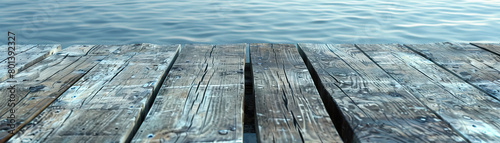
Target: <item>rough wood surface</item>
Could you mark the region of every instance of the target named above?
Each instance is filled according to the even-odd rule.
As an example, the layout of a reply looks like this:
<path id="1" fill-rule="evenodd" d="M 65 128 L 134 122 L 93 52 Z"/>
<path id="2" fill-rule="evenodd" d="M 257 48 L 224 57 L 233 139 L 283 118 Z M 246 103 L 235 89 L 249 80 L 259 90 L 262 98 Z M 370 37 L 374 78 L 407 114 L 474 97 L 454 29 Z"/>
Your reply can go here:
<path id="1" fill-rule="evenodd" d="M 76 56 L 83 56 L 87 55 L 90 50 L 96 46 L 97 45 L 72 45 L 68 47 L 67 47 L 60 51 L 55 54 L 61 55 Z"/>
<path id="2" fill-rule="evenodd" d="M 119 54 L 129 53 L 140 52 L 145 52 L 149 51 L 149 52 L 153 49 L 147 48 L 149 47 L 145 45 L 153 45 L 155 44 L 150 44 L 145 43 L 141 44 L 135 44 L 126 46 L 120 45 L 95 45 L 90 49 L 88 50 L 87 55 L 100 55 Z M 84 51 L 88 49 L 82 49 Z"/>
<path id="3" fill-rule="evenodd" d="M 471 44 L 484 49 L 491 52 L 496 54 L 499 55 L 500 55 L 500 43 L 471 43 Z"/>
<path id="4" fill-rule="evenodd" d="M 238 44 L 236 45 L 186 45 L 182 48 L 176 61 L 170 71 L 155 100 L 153 105 L 132 141 L 133 142 L 242 142 L 243 138 L 243 106 L 244 84 L 244 52 L 245 44 Z"/>
<path id="5" fill-rule="evenodd" d="M 251 44 L 250 47 L 254 80 L 254 89 L 255 93 L 257 137 L 260 142 L 324 142 L 329 143 L 338 142 L 342 142 L 329 115 L 325 109 L 320 96 L 309 73 L 307 68 L 294 45 L 290 44 Z"/>
<path id="6" fill-rule="evenodd" d="M 15 111 L 15 123 L 16 125 L 15 132 L 19 131 L 20 128 L 27 124 L 41 112 L 45 108 L 51 103 L 58 98 L 60 94 L 70 87 L 74 83 L 84 75 L 97 64 L 99 60 L 103 58 L 102 56 L 88 57 L 69 57 L 61 55 L 54 55 L 39 62 L 35 65 L 18 74 L 15 80 L 17 81 L 16 86 L 16 97 L 17 105 L 13 108 Z M 7 118 L 11 115 L 10 108 L 1 107 L 0 127 L 3 129 L 0 132 L 1 143 L 13 135 L 6 132 L 12 128 L 8 127 L 8 122 Z M 2 95 L 7 95 L 8 91 L 6 87 L 10 85 L 4 81 L 0 87 Z M 1 103 L 0 106 L 7 106 L 5 103 Z M 3 102 L 7 100 L 1 100 Z"/>
<path id="7" fill-rule="evenodd" d="M 424 104 L 444 120 L 438 119 L 438 121 L 448 123 L 452 126 L 452 129 L 463 135 L 471 142 L 491 142 L 500 141 L 500 102 L 491 97 L 467 83 L 425 58 L 398 44 L 392 44 L 376 45 L 356 45 L 363 51 L 392 77 L 399 83 L 410 91 Z M 419 110 L 426 109 L 424 107 L 414 107 L 413 110 Z"/>
<path id="8" fill-rule="evenodd" d="M 83 77 L 59 97 L 57 101 L 52 104 L 38 116 L 36 120 L 33 120 L 31 126 L 23 128 L 24 132 L 13 137 L 12 142 L 19 142 L 23 141 L 34 142 L 125 142 L 130 139 L 144 118 L 146 110 L 149 109 L 148 104 L 153 98 L 154 91 L 159 88 L 160 83 L 172 61 L 180 45 L 161 46 L 148 44 L 140 45 L 122 45 L 116 46 L 125 49 L 129 49 L 129 52 L 111 53 L 105 58 Z"/>
<path id="9" fill-rule="evenodd" d="M 303 50 L 314 73 L 318 74 L 320 83 L 338 106 L 336 107 L 327 106 L 327 108 L 338 108 L 343 114 L 344 121 L 341 129 L 344 140 L 350 141 L 369 142 L 468 142 L 454 130 L 446 130 L 451 128 L 448 124 L 441 121 L 439 117 L 417 98 L 388 75 L 353 45 L 300 44 L 300 48 Z"/>
<path id="10" fill-rule="evenodd" d="M 500 56 L 494 54 L 472 45 L 460 43 L 450 43 L 446 42 L 444 43 L 422 44 L 411 44 L 406 46 L 415 51 L 451 72 L 452 73 L 478 88 L 489 94 L 500 101 Z"/>
<path id="11" fill-rule="evenodd" d="M 61 49 L 60 45 L 16 45 L 15 51 L 16 55 L 14 56 L 16 65 L 15 67 L 16 73 L 18 73 L 38 62 L 53 54 Z M 1 45 L 0 48 L 0 68 L 0 81 L 4 81 L 10 77 L 7 66 L 8 64 L 8 45 Z"/>
<path id="12" fill-rule="evenodd" d="M 375 45 L 342 45 L 300 44 L 299 52 L 305 59 L 305 64 L 292 44 L 251 44 L 255 94 L 258 140 L 262 142 L 341 142 L 338 133 L 347 142 L 497 142 L 500 138 L 500 45 L 496 43 L 445 43 L 406 45 L 391 44 Z M 0 98 L 0 142 L 54 142 L 243 142 L 244 66 L 245 44 L 223 45 L 186 45 L 174 64 L 176 45 L 170 48 L 149 44 L 125 45 L 74 45 L 59 51 L 59 45 L 18 45 L 16 60 L 18 71 L 12 83 L 6 82 L 6 68 L 0 68 Z M 8 107 L 9 86 L 16 85 L 15 108 Z M 9 124 L 12 113 L 16 116 L 13 128 Z M 0 64 L 6 64 L 6 54 L 2 54 Z M 0 52 L 7 53 L 7 46 L 0 46 Z M 12 129 L 18 134 L 7 134 Z"/>

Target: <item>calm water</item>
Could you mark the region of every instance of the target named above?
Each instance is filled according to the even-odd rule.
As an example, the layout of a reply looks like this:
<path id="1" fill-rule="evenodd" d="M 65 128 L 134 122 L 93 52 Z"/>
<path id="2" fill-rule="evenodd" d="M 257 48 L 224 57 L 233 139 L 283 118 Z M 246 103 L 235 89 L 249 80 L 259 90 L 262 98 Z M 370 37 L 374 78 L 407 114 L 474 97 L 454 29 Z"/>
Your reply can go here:
<path id="1" fill-rule="evenodd" d="M 433 0 L 396 1 L 392 0 L 346 0 L 342 1 L 326 0 L 311 1 L 307 0 L 276 0 L 272 2 L 261 0 L 181 0 L 174 2 L 167 2 L 163 0 L 130 0 L 126 1 L 110 0 L 41 0 L 37 1 L 27 0 L 2 0 L 0 7 L 0 30 L 2 39 L 0 44 L 7 44 L 7 31 L 14 31 L 17 35 L 17 43 L 61 43 L 64 47 L 73 44 L 115 44 L 150 43 L 162 44 L 175 43 L 250 43 L 255 42 L 290 43 L 304 42 L 317 43 L 423 43 L 447 41 L 464 42 L 500 42 L 500 0 L 444 0 L 437 2 Z"/>

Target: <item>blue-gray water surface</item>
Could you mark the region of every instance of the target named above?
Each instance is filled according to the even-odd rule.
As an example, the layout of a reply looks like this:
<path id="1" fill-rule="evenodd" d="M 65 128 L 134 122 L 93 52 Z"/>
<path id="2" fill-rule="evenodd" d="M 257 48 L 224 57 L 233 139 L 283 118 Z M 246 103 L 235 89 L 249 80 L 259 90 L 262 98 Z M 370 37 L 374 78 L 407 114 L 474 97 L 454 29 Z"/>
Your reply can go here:
<path id="1" fill-rule="evenodd" d="M 300 42 L 315 43 L 424 43 L 448 41 L 461 42 L 500 42 L 500 0 L 411 0 L 407 1 L 397 0 L 345 0 L 341 1 L 325 0 L 310 1 L 306 0 L 277 0 L 273 1 L 255 0 L 182 0 L 169 2 L 164 0 L 129 0 L 125 1 L 109 0 L 2 0 L 0 7 L 0 30 L 2 39 L 0 44 L 7 44 L 7 30 L 16 33 L 16 42 L 23 44 L 61 44 L 65 47 L 74 44 L 122 44 L 143 43 L 166 44 L 181 43 L 211 43 L 215 44 L 232 43 L 254 43 L 258 42 L 273 43 L 296 43 Z"/>

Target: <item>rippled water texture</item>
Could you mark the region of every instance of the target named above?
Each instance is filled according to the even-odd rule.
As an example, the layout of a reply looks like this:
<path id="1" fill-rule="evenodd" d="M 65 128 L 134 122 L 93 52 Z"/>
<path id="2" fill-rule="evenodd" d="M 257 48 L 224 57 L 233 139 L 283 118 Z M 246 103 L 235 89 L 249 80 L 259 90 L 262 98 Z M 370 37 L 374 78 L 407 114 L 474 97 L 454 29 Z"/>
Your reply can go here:
<path id="1" fill-rule="evenodd" d="M 2 0 L 0 7 L 0 30 L 3 38 L 0 42 L 7 44 L 7 30 L 17 33 L 17 43 L 59 43 L 65 46 L 73 44 L 113 44 L 150 43 L 162 44 L 175 43 L 251 43 L 255 42 L 286 43 L 308 42 L 313 43 L 423 43 L 447 41 L 464 42 L 500 42 L 500 0 L 446 0 L 442 1 L 426 0 L 401 1 L 387 0 L 346 0 L 342 1 L 326 0 L 315 1 L 303 0 L 276 0 L 272 2 L 261 0 L 182 0 L 174 2 L 168 2 L 164 0 L 130 0 L 126 1 L 108 0 L 41 0 L 37 1 L 25 0 Z"/>

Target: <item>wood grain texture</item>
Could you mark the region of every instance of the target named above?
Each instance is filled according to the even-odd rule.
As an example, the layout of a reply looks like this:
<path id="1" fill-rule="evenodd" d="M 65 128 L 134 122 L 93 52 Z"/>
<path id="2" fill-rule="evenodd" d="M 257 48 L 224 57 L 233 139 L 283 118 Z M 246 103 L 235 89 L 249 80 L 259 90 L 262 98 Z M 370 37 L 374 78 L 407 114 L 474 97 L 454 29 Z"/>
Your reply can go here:
<path id="1" fill-rule="evenodd" d="M 16 70 L 15 74 L 16 74 L 44 59 L 58 51 L 62 49 L 60 45 L 16 45 L 15 51 L 16 55 L 14 56 L 15 58 L 15 70 Z M 0 48 L 1 55 L 0 58 L 0 68 L 0 81 L 4 81 L 10 77 L 7 66 L 8 64 L 8 45 L 1 45 Z"/>
<path id="2" fill-rule="evenodd" d="M 327 92 L 332 98 L 338 107 L 329 107 L 332 108 L 338 108 L 343 114 L 344 121 L 342 124 L 341 131 L 347 131 L 343 135 L 344 140 L 358 142 L 467 142 L 467 140 L 453 130 L 446 130 L 451 128 L 449 125 L 441 121 L 439 117 L 417 98 L 400 84 L 388 75 L 353 45 L 348 45 L 298 44 L 306 56 L 313 72 L 318 74 L 320 84 L 324 87 Z M 352 130 L 350 135 L 346 129 Z"/>
<path id="3" fill-rule="evenodd" d="M 120 45 L 72 45 L 57 53 L 58 55 L 79 56 L 87 56 L 85 55 L 94 56 L 99 55 L 103 56 L 112 55 L 118 55 L 126 53 L 132 53 L 145 52 L 153 50 L 153 49 L 147 47 L 150 47 L 156 45 L 154 44 L 142 43 L 142 44 Z"/>
<path id="4" fill-rule="evenodd" d="M 17 82 L 15 95 L 17 103 L 13 109 L 15 110 L 15 128 L 15 132 L 19 131 L 22 127 L 30 123 L 30 121 L 36 117 L 40 112 L 56 99 L 67 89 L 97 64 L 99 60 L 103 58 L 102 56 L 90 57 L 70 57 L 59 55 L 53 55 L 46 59 L 41 61 L 35 65 L 18 74 L 15 79 Z M 0 125 L 2 129 L 0 132 L 1 142 L 5 141 L 13 135 L 6 132 L 12 128 L 8 127 L 10 120 L 7 120 L 12 114 L 8 111 L 10 108 L 2 107 L 0 121 L 1 121 Z M 2 82 L 0 88 L 3 96 L 8 94 L 7 86 L 10 86 L 6 82 Z M 0 106 L 8 106 L 3 103 Z M 7 100 L 0 101 L 1 103 Z"/>
<path id="5" fill-rule="evenodd" d="M 118 46 L 130 50 L 129 52 L 111 53 L 105 58 L 100 61 L 97 65 L 59 97 L 57 101 L 52 104 L 37 117 L 37 119 L 32 121 L 30 126 L 23 128 L 24 132 L 13 137 L 12 142 L 21 142 L 25 141 L 34 142 L 124 142 L 130 139 L 144 117 L 148 108 L 148 102 L 154 98 L 153 93 L 159 88 L 160 82 L 174 58 L 180 45 L 169 45 L 165 46 L 146 44 L 141 44 L 140 46 L 130 45 L 120 45 Z"/>
<path id="6" fill-rule="evenodd" d="M 115 54 L 133 53 L 150 52 L 155 49 L 153 49 L 149 48 L 155 44 L 141 43 L 143 44 L 134 44 L 125 46 L 123 45 L 96 45 L 92 46 L 92 48 L 88 50 L 87 55 L 105 55 Z M 156 51 L 160 50 L 162 49 L 156 49 Z M 83 49 L 84 51 L 87 49 Z"/>
<path id="7" fill-rule="evenodd" d="M 411 44 L 406 46 L 415 51 L 451 72 L 452 73 L 497 99 L 500 100 L 500 56 L 469 44 L 443 42 L 445 43 L 419 44 Z"/>
<path id="8" fill-rule="evenodd" d="M 96 46 L 97 45 L 69 45 L 71 46 L 67 47 L 60 51 L 55 54 L 61 55 L 76 56 L 83 56 L 87 55 L 90 50 Z"/>
<path id="9" fill-rule="evenodd" d="M 335 129 L 335 127 L 323 104 L 320 96 L 309 73 L 307 68 L 294 45 L 290 44 L 251 44 L 250 47 L 254 80 L 255 99 L 258 141 L 263 142 L 325 142 L 329 143 L 338 142 L 342 142 L 339 135 Z"/>
<path id="10" fill-rule="evenodd" d="M 500 55 L 500 43 L 471 43 L 471 44 L 484 49 L 491 52 L 496 54 L 499 55 Z"/>
<path id="11" fill-rule="evenodd" d="M 132 141 L 133 142 L 242 142 L 243 138 L 243 120 L 244 70 L 244 52 L 245 44 L 225 45 L 193 45 L 189 44 L 182 48 L 180 53 L 161 88 L 149 112 Z"/>
<path id="12" fill-rule="evenodd" d="M 385 71 L 400 84 L 407 89 L 429 108 L 443 119 L 442 121 L 450 124 L 452 129 L 463 135 L 471 142 L 491 142 L 500 141 L 500 102 L 484 93 L 425 58 L 398 44 L 370 45 L 358 45 L 358 47 L 362 50 Z M 421 110 L 425 107 L 414 107 L 413 110 Z"/>

